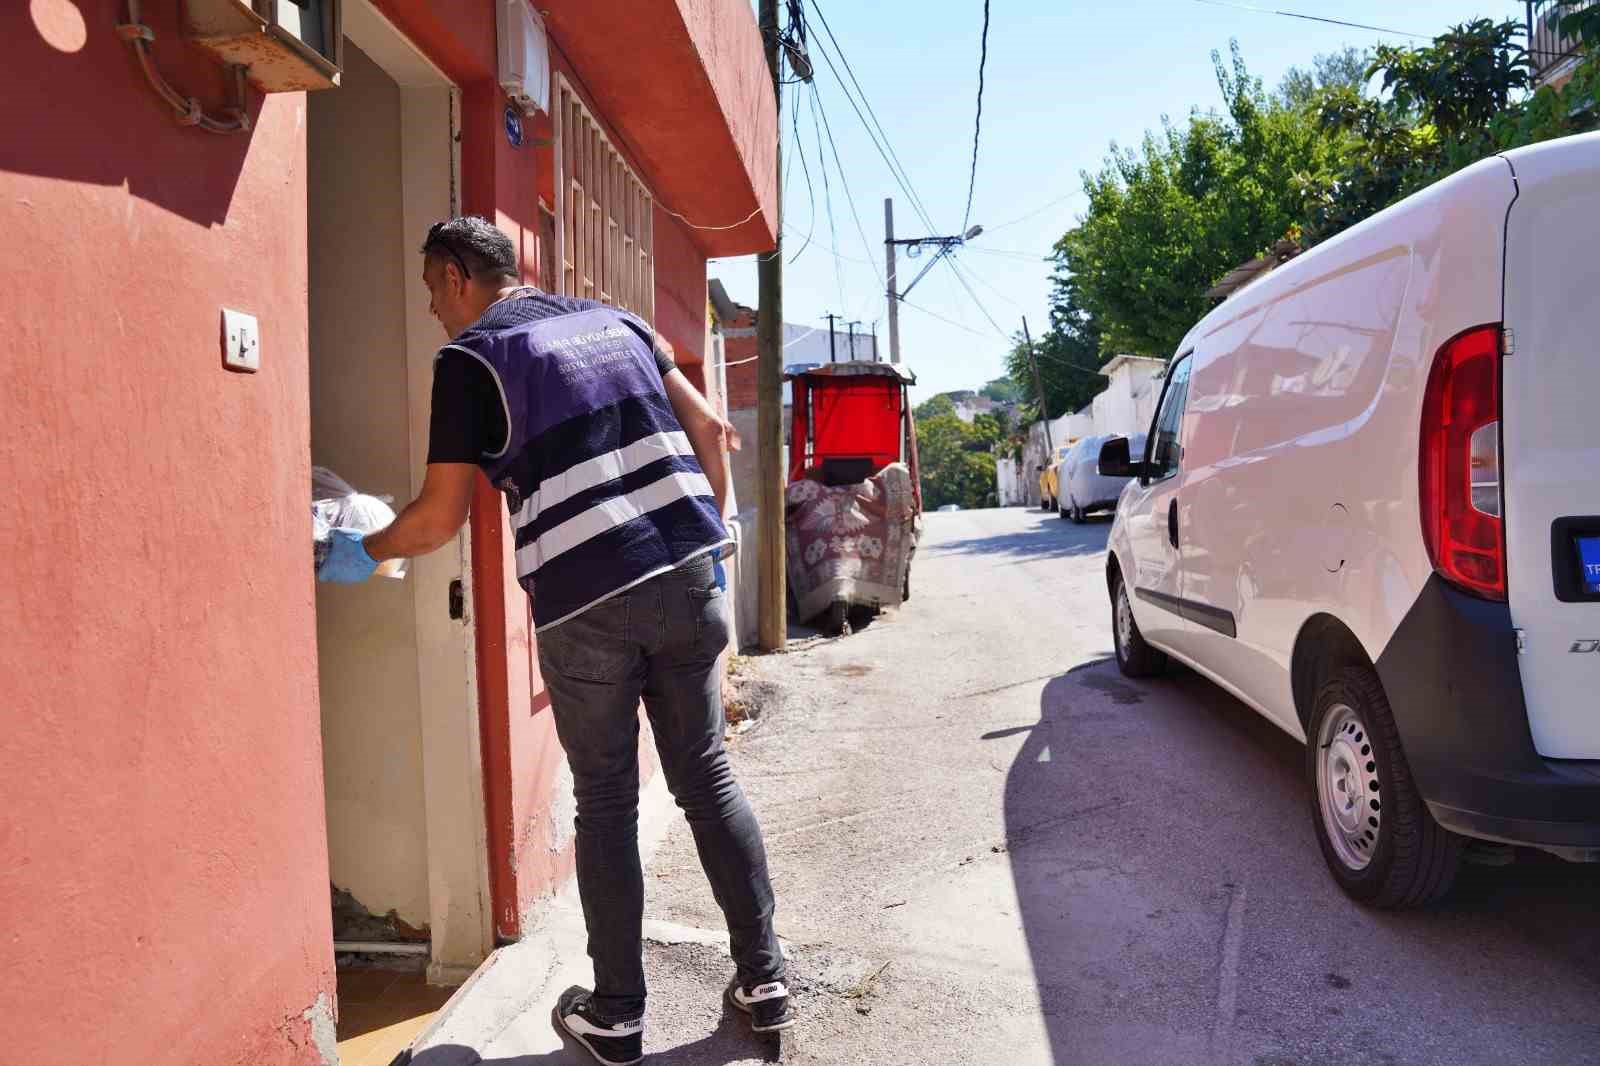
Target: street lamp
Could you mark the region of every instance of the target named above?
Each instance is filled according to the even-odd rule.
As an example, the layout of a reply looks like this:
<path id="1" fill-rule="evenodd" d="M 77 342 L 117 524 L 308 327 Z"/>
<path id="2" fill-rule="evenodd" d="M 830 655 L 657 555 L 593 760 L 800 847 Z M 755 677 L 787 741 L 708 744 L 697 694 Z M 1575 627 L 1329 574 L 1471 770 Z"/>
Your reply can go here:
<path id="1" fill-rule="evenodd" d="M 899 300 L 903 299 L 940 259 L 953 253 L 954 250 L 983 233 L 983 226 L 974 224 L 963 235 L 955 236 L 931 237 L 887 240 L 886 244 L 907 247 L 910 257 L 915 258 L 923 247 L 937 247 L 937 251 L 922 270 L 905 289 L 897 293 L 890 289 L 889 294 L 892 299 Z"/>

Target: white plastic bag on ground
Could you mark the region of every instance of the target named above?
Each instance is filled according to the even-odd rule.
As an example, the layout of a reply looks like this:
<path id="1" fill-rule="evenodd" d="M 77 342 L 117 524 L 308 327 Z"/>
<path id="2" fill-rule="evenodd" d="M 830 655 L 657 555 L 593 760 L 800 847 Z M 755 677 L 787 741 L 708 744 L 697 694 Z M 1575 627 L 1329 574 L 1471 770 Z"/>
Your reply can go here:
<path id="1" fill-rule="evenodd" d="M 313 466 L 312 471 L 312 511 L 315 566 L 320 566 L 326 555 L 332 528 L 353 528 L 365 534 L 376 532 L 390 525 L 397 517 L 391 506 L 392 498 L 362 494 L 326 467 Z M 405 559 L 392 559 L 379 564 L 376 573 L 381 576 L 399 579 L 405 577 Z"/>

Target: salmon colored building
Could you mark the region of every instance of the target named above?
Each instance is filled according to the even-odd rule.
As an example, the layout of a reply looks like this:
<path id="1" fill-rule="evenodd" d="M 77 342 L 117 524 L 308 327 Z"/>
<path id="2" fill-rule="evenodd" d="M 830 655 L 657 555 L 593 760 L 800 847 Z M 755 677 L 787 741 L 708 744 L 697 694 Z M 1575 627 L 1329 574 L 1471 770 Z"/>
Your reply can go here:
<path id="1" fill-rule="evenodd" d="M 276 28 L 236 30 L 252 0 L 20 0 L 0 6 L 5 118 L 0 140 L 0 215 L 7 238 L 0 296 L 0 477 L 6 485 L 0 740 L 3 937 L 5 1060 L 22 1063 L 331 1064 L 337 1001 L 329 885 L 430 935 L 430 979 L 456 982 L 523 929 L 571 870 L 571 806 L 499 495 L 482 483 L 467 532 L 395 581 L 321 588 L 312 580 L 309 508 L 312 465 L 328 467 L 363 491 L 408 501 L 423 476 L 432 357 L 444 336 L 428 313 L 417 250 L 429 222 L 456 212 L 489 216 L 518 241 L 526 281 L 623 305 L 649 319 L 697 383 L 707 354 L 706 259 L 770 249 L 776 228 L 775 102 L 748 0 L 538 0 L 543 25 L 523 0 L 253 0 Z M 230 341 L 256 370 L 224 365 Z M 338 86 L 300 92 L 295 79 L 332 81 Z"/>

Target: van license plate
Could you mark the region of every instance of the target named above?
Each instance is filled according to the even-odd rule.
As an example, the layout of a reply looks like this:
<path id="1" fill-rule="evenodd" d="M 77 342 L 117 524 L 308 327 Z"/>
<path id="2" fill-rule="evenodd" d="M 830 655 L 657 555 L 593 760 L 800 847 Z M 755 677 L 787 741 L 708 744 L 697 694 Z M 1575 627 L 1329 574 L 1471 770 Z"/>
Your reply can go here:
<path id="1" fill-rule="evenodd" d="M 1580 568 L 1582 572 L 1584 592 L 1589 595 L 1600 595 L 1600 536 L 1580 536 L 1576 538 L 1579 557 Z"/>

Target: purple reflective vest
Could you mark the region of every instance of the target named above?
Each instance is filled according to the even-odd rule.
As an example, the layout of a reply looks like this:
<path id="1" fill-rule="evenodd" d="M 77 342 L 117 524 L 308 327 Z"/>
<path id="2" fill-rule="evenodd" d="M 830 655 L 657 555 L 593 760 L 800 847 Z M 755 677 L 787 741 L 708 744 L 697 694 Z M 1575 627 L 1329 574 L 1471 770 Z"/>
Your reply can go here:
<path id="1" fill-rule="evenodd" d="M 515 297 L 497 306 L 445 348 L 461 351 L 481 361 L 490 370 L 505 408 L 508 436 L 501 451 L 480 461 L 488 477 L 507 497 L 514 532 L 518 579 L 533 599 L 535 630 L 554 626 L 627 589 L 730 543 L 710 486 L 671 407 L 648 338 L 651 330 L 627 313 L 593 302 L 538 295 L 530 298 L 558 311 L 535 318 L 514 313 Z"/>

